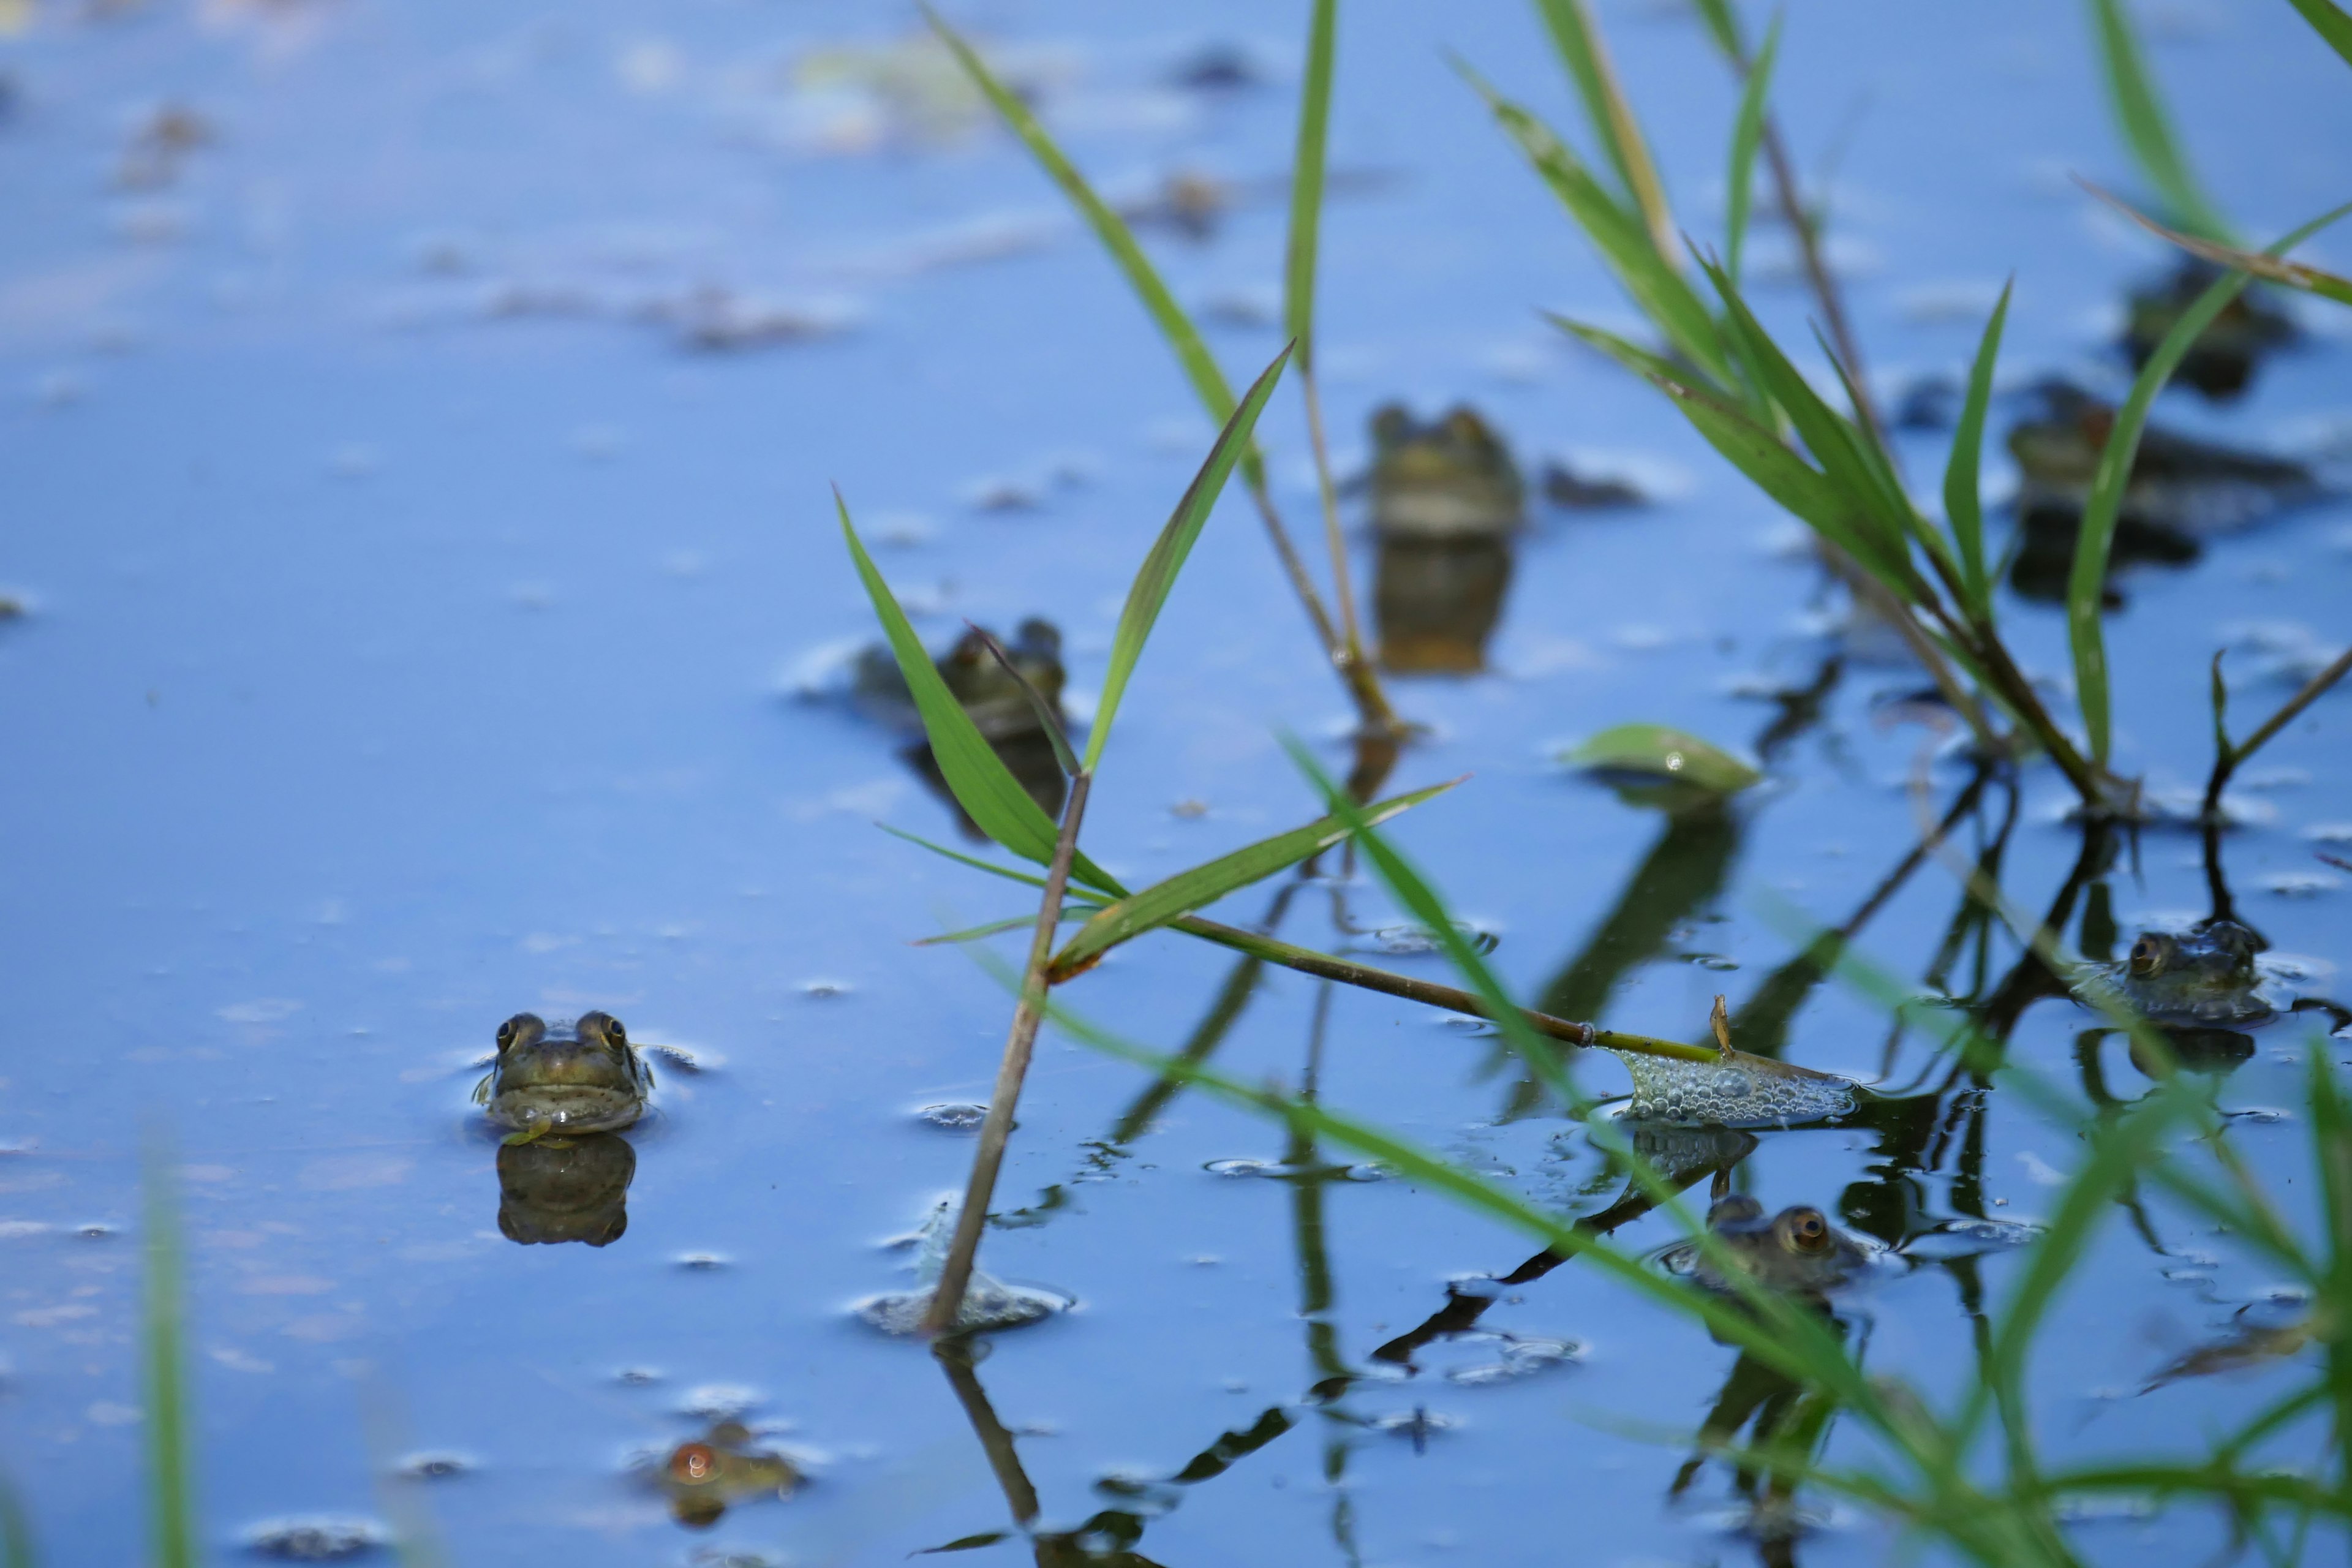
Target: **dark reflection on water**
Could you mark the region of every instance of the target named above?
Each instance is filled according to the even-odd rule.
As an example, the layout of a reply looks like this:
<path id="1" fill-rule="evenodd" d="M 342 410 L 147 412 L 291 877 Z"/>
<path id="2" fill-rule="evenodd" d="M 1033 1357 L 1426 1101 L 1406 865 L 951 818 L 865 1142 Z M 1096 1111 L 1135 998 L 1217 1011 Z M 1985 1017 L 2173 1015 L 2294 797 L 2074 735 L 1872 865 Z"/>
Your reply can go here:
<path id="1" fill-rule="evenodd" d="M 501 1143 L 495 1163 L 499 1184 L 499 1228 L 508 1239 L 524 1245 L 579 1242 L 600 1248 L 620 1238 L 627 1228 L 626 1197 L 635 1173 L 636 1153 L 626 1139 L 609 1131 L 572 1139 L 544 1138 L 526 1143 Z"/>
<path id="2" fill-rule="evenodd" d="M 1378 547 L 1374 594 L 1382 668 L 1399 674 L 1475 674 L 1486 668 L 1486 647 L 1501 616 L 1512 574 L 1513 550 L 1508 537 L 1449 539 L 1381 538 Z"/>

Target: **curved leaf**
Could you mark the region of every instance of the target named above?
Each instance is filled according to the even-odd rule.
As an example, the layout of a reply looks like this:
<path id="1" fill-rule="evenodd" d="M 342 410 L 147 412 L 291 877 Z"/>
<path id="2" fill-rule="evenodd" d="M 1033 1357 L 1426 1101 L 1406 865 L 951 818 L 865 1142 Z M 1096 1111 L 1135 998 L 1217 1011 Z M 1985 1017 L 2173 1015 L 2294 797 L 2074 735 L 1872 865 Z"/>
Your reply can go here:
<path id="1" fill-rule="evenodd" d="M 1990 581 L 1985 565 L 1979 485 L 1982 438 L 1994 371 L 2013 281 L 2006 283 L 1982 336 L 1949 456 L 1944 483 L 1947 520 L 1957 544 L 1968 613 L 1980 623 L 1989 625 L 1991 618 Z"/>
<path id="2" fill-rule="evenodd" d="M 1615 726 L 1596 734 L 1564 754 L 1563 760 L 1579 768 L 1650 775 L 1719 794 L 1735 793 L 1759 782 L 1763 775 L 1756 768 L 1704 740 L 1669 726 L 1637 722 Z"/>

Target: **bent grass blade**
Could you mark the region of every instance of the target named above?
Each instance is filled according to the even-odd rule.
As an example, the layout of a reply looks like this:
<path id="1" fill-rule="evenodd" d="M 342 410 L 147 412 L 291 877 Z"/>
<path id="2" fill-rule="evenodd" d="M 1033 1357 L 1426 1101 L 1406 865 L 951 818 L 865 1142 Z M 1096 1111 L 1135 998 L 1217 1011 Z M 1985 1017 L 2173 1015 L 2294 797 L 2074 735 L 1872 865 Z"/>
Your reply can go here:
<path id="1" fill-rule="evenodd" d="M 2112 105 L 2133 155 L 2180 222 L 2207 237 L 2225 241 L 2231 239 L 2231 228 L 2198 184 L 2181 151 L 2123 0 L 2089 0 Z"/>
<path id="2" fill-rule="evenodd" d="M 1736 120 L 1728 166 L 1726 247 L 1726 272 L 1736 284 L 1740 276 L 1743 248 L 1750 215 L 1755 161 L 1761 139 L 1769 82 L 1781 30 L 1783 14 L 1776 13 L 1747 79 Z"/>
<path id="3" fill-rule="evenodd" d="M 917 709 L 943 777 L 963 810 L 989 838 L 1021 858 L 1046 865 L 1054 858 L 1057 827 L 1014 777 L 952 695 L 858 537 L 845 501 L 835 490 L 836 506 L 845 540 Z M 1118 897 L 1126 890 L 1079 852 L 1073 861 L 1073 874 L 1091 886 Z"/>
<path id="4" fill-rule="evenodd" d="M 1296 344 L 1286 345 L 1265 369 L 1227 419 L 1209 454 L 1147 554 L 1131 584 L 1115 635 L 1102 693 L 1080 769 L 1090 773 L 1096 769 L 1127 686 L 1161 607 L 1235 463 L 1249 448 L 1252 430 Z"/>
<path id="5" fill-rule="evenodd" d="M 1252 844 L 1145 889 L 1095 913 L 1054 959 L 1047 974 L 1057 984 L 1088 967 L 1112 947 L 1143 934 L 1303 860 L 1349 837 L 1349 829 L 1339 817 L 1328 816 L 1310 824 Z M 1403 795 L 1364 808 L 1368 821 L 1381 822 L 1454 788 L 1458 779 Z"/>

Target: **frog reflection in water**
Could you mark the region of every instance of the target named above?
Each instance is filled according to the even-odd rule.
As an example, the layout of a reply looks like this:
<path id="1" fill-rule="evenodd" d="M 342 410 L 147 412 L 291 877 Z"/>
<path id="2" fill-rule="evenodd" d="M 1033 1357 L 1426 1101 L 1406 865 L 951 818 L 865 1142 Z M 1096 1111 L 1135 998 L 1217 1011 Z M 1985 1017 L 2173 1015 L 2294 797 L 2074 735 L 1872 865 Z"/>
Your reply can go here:
<path id="1" fill-rule="evenodd" d="M 2213 400 L 2233 397 L 2244 389 L 2263 357 L 2297 338 L 2296 325 L 2256 285 L 2237 294 L 2196 338 L 2175 372 L 2176 379 Z M 2122 344 L 2136 372 L 2144 367 L 2163 338 L 2221 274 L 2221 268 L 2204 258 L 2189 257 L 2161 279 L 2131 293 Z"/>
<path id="2" fill-rule="evenodd" d="M 800 1484 L 802 1474 L 788 1458 L 756 1447 L 754 1435 L 739 1421 L 726 1420 L 716 1423 L 705 1436 L 681 1444 L 663 1460 L 653 1479 L 668 1500 L 674 1519 L 689 1528 L 701 1529 L 714 1525 L 730 1506 L 762 1496 L 786 1497 Z"/>
<path id="3" fill-rule="evenodd" d="M 1051 817 L 1058 817 L 1068 784 L 1044 723 L 1020 682 L 999 663 L 988 646 L 988 634 L 977 627 L 968 630 L 934 665 L 950 691 L 1033 800 Z M 854 695 L 859 707 L 898 729 L 919 732 L 922 725 L 906 680 L 888 647 L 875 645 L 859 654 L 854 675 Z M 1059 722 L 1066 679 L 1059 631 L 1050 621 L 1032 616 L 1021 622 L 1010 645 L 1003 645 L 1013 669 L 1034 689 Z M 964 833 L 977 841 L 985 837 L 956 804 L 927 742 L 916 743 L 903 756 L 936 795 L 954 806 Z"/>
<path id="4" fill-rule="evenodd" d="M 1399 404 L 1381 408 L 1372 418 L 1371 515 L 1379 550 L 1374 596 L 1383 668 L 1401 673 L 1474 673 L 1484 668 L 1484 648 L 1500 616 L 1512 572 L 1511 538 L 1523 522 L 1526 488 L 1507 447 L 1475 411 L 1459 405 L 1432 424 L 1420 424 Z"/>
<path id="5" fill-rule="evenodd" d="M 2110 569 L 2136 563 L 2185 564 L 2200 556 L 2203 539 L 2245 528 L 2286 508 L 2318 497 L 2323 489 L 2310 467 L 2294 460 L 2205 443 L 2152 426 L 2143 431 L 2121 501 L 2110 551 Z M 2058 601 L 2065 596 L 2078 532 L 2097 466 L 2116 417 L 2113 406 L 2070 384 L 2053 380 L 2035 389 L 2036 412 L 2015 426 L 2008 442 L 2022 475 L 2016 505 L 2023 535 L 2011 574 L 2015 588 L 2023 596 Z"/>
<path id="6" fill-rule="evenodd" d="M 2256 963 L 2260 942 L 2248 928 L 2229 920 L 2210 920 L 2182 935 L 2151 931 L 2138 936 L 2123 963 L 2099 971 L 2121 999 L 2153 1024 L 2178 1028 L 2243 1027 L 2266 1022 L 2275 1014 L 2273 1005 L 2261 994 L 2262 976 Z"/>
<path id="7" fill-rule="evenodd" d="M 497 1035 L 497 1055 L 490 1072 L 478 1085 L 474 1097 L 493 1121 L 514 1130 L 509 1142 L 526 1142 L 551 1134 L 571 1135 L 617 1131 L 634 1124 L 642 1114 L 652 1082 L 651 1073 L 617 1019 L 602 1011 L 591 1011 L 569 1026 L 552 1026 L 533 1014 L 518 1014 L 500 1026 Z"/>
<path id="8" fill-rule="evenodd" d="M 500 1197 L 498 1224 L 505 1237 L 522 1245 L 581 1242 L 596 1248 L 616 1240 L 627 1230 L 626 1197 L 635 1169 L 635 1153 L 627 1141 L 614 1133 L 599 1132 L 579 1137 L 547 1137 L 535 1142 L 503 1144 L 498 1151 L 497 1163 Z"/>

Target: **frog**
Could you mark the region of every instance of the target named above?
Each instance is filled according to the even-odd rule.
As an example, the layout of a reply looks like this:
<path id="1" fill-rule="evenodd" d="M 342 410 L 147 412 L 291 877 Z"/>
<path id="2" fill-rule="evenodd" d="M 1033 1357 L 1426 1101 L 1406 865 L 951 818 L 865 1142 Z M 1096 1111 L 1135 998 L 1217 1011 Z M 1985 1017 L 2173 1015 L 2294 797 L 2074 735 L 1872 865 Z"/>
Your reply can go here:
<path id="1" fill-rule="evenodd" d="M 1374 454 L 1369 476 L 1374 531 L 1383 540 L 1502 540 L 1517 531 L 1524 519 L 1525 483 L 1507 444 L 1474 409 L 1460 404 L 1434 421 L 1421 424 L 1402 404 L 1391 403 L 1377 410 L 1370 424 Z"/>
<path id="2" fill-rule="evenodd" d="M 2296 324 L 2258 284 L 2240 291 L 2197 337 L 2175 371 L 2175 378 L 2212 400 L 2226 400 L 2243 392 L 2262 357 L 2298 338 Z M 2136 371 L 2144 367 L 2158 345 L 2185 312 L 2222 273 L 2213 262 L 2193 257 L 2129 296 L 2121 345 Z"/>
<path id="3" fill-rule="evenodd" d="M 2155 426 L 2144 429 L 2121 501 L 2110 549 L 2110 568 L 2136 563 L 2182 565 L 2197 560 L 2207 538 L 2238 531 L 2325 492 L 2311 467 L 2294 459 L 2207 443 Z M 2033 390 L 2034 409 L 2011 432 L 2008 443 L 2022 474 L 2016 504 L 2023 536 L 2011 577 L 2024 596 L 2062 601 L 2067 591 L 2075 542 L 2096 468 L 2116 416 L 2114 406 L 2067 382 L 2053 380 Z"/>
<path id="4" fill-rule="evenodd" d="M 651 1072 L 617 1018 L 604 1011 L 590 1011 L 570 1026 L 552 1026 L 530 1012 L 515 1015 L 499 1026 L 496 1037 L 497 1053 L 490 1070 L 475 1089 L 474 1100 L 485 1107 L 491 1121 L 512 1130 L 509 1142 L 527 1142 L 552 1134 L 567 1136 L 615 1131 L 634 1124 L 642 1114 L 653 1082 Z"/>
<path id="5" fill-rule="evenodd" d="M 1871 1255 L 1864 1244 L 1834 1226 L 1818 1207 L 1796 1205 L 1769 1216 L 1756 1198 L 1719 1191 L 1709 1209 L 1706 1227 L 1728 1253 L 1730 1262 L 1753 1281 L 1774 1293 L 1819 1303 L 1867 1268 Z M 1685 1274 L 1708 1289 L 1728 1294 L 1735 1288 L 1730 1278 L 1695 1240 L 1671 1247 L 1663 1259 L 1669 1270 Z"/>
<path id="6" fill-rule="evenodd" d="M 2148 1021 L 2169 1029 L 2205 1030 L 2241 1028 L 2270 1021 L 2277 1009 L 2261 989 L 2264 979 L 2256 962 L 2262 944 L 2255 933 L 2233 921 L 2213 918 L 2180 934 L 2154 931 L 2142 931 L 2120 963 L 2095 967 L 2094 977 Z"/>
<path id="7" fill-rule="evenodd" d="M 1044 721 L 1022 687 L 996 659 L 987 645 L 992 635 L 977 626 L 969 629 L 933 665 L 949 689 L 983 736 L 993 742 L 1044 733 Z M 1053 622 L 1033 616 L 1020 622 L 1011 643 L 1003 645 L 1012 665 L 1059 720 L 1066 674 L 1061 658 L 1062 636 Z M 854 674 L 854 693 L 861 704 L 908 727 L 920 724 L 905 678 L 889 648 L 877 644 L 859 653 Z"/>
<path id="8" fill-rule="evenodd" d="M 716 1422 L 704 1436 L 680 1444 L 667 1456 L 654 1474 L 655 1483 L 667 1497 L 674 1518 L 688 1528 L 701 1529 L 714 1525 L 730 1506 L 761 1496 L 787 1497 L 802 1483 L 802 1473 L 788 1458 L 756 1447 L 756 1436 L 741 1422 L 730 1419 Z"/>

